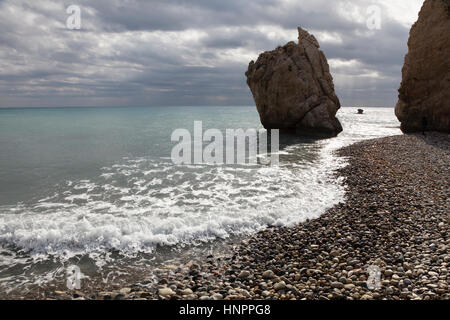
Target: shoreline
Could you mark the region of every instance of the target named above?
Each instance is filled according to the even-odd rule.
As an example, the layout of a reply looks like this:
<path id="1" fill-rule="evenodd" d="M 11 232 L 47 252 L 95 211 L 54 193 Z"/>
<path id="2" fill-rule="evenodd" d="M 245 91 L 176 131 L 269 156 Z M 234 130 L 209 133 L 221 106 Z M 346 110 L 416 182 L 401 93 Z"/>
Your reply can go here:
<path id="1" fill-rule="evenodd" d="M 448 265 L 450 258 L 449 252 L 448 199 L 450 172 L 448 166 L 450 162 L 450 139 L 446 134 L 430 133 L 425 137 L 418 135 L 403 135 L 364 141 L 340 149 L 337 154 L 348 159 L 349 165 L 336 171 L 337 176 L 345 178 L 346 192 L 346 201 L 327 211 L 317 219 L 306 222 L 291 228 L 281 227 L 272 227 L 253 235 L 231 249 L 229 257 L 217 258 L 210 256 L 204 261 L 155 270 L 156 280 L 150 284 L 137 283 L 114 291 L 90 293 L 57 291 L 45 294 L 45 299 L 169 299 L 205 300 L 264 299 L 274 300 L 283 299 L 350 299 L 357 300 L 388 299 L 392 300 L 409 299 L 450 299 Z M 377 266 L 380 271 L 380 288 L 373 290 L 367 288 L 368 266 Z"/>

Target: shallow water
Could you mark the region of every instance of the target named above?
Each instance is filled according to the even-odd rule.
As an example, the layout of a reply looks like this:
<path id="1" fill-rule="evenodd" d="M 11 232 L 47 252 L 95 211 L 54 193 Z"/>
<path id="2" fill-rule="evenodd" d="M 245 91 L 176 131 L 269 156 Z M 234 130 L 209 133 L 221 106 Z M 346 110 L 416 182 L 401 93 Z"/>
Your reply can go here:
<path id="1" fill-rule="evenodd" d="M 22 109 L 0 110 L 0 272 L 0 292 L 9 293 L 39 287 L 54 281 L 64 285 L 66 266 L 76 264 L 94 282 L 110 283 L 143 269 L 153 262 L 169 262 L 178 257 L 190 257 L 219 250 L 224 239 L 248 235 L 269 226 L 290 226 L 318 216 L 344 199 L 344 187 L 331 173 L 346 162 L 332 154 L 334 150 L 360 140 L 399 134 L 398 123 L 391 108 L 366 108 L 366 115 L 357 115 L 354 108 L 343 108 L 338 114 L 345 131 L 337 138 L 318 141 L 291 137 L 281 137 L 280 167 L 263 166 L 174 166 L 169 158 L 174 144 L 170 140 L 172 130 L 184 127 L 192 132 L 194 121 L 202 120 L 204 129 L 262 128 L 254 107 L 176 107 L 166 108 Z"/>

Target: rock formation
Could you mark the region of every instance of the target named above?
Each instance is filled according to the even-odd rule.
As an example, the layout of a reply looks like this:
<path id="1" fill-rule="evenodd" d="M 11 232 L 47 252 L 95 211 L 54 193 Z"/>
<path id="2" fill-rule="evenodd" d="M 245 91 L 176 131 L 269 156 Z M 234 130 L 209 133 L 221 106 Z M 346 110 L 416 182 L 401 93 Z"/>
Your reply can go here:
<path id="1" fill-rule="evenodd" d="M 340 102 L 334 91 L 333 81 L 326 58 L 323 52 L 319 50 L 320 46 L 315 37 L 299 27 L 299 43 L 290 42 L 283 47 L 279 47 L 273 51 L 265 52 L 261 54 L 256 62 L 250 62 L 246 75 L 248 84 L 252 92 L 262 123 L 266 129 L 279 129 L 283 131 L 290 131 L 300 135 L 325 136 L 336 136 L 342 131 L 342 127 L 335 115 L 340 107 Z"/>
<path id="2" fill-rule="evenodd" d="M 405 63 L 403 69 L 403 78 L 399 92 L 399 99 L 396 109 L 396 114 L 401 123 L 402 130 L 406 133 L 420 131 L 426 126 L 426 130 L 432 130 L 450 133 L 450 0 L 426 0 L 420 12 L 418 21 L 412 27 L 408 44 L 409 51 L 405 58 Z"/>

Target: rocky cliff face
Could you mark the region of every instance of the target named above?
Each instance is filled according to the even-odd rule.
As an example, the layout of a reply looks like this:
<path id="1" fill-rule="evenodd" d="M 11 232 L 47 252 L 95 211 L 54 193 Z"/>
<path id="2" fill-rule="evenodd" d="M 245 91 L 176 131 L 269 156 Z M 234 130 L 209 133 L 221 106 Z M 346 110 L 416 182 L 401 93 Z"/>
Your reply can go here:
<path id="1" fill-rule="evenodd" d="M 418 21 L 412 27 L 408 44 L 409 51 L 405 58 L 405 63 L 403 69 L 403 78 L 399 92 L 399 99 L 396 109 L 396 114 L 402 125 L 402 130 L 407 133 L 422 130 L 424 126 L 428 130 L 433 130 L 450 133 L 450 0 L 426 0 L 420 12 Z"/>
<path id="2" fill-rule="evenodd" d="M 295 132 L 300 135 L 327 136 L 335 136 L 342 131 L 342 127 L 335 115 L 340 107 L 339 100 L 334 91 L 333 81 L 326 58 L 323 52 L 319 50 L 319 42 L 305 30 L 299 28 L 299 44 L 291 42 L 273 51 L 262 53 L 256 62 L 252 61 L 246 74 L 248 83 L 254 98 L 262 123 L 266 129 L 278 129 Z"/>

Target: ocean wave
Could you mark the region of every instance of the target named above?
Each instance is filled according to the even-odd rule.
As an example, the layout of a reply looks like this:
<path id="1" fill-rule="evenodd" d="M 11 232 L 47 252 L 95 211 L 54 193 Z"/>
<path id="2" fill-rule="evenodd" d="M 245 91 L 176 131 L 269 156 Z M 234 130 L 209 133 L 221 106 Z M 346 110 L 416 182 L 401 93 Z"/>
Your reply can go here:
<path id="1" fill-rule="evenodd" d="M 174 245 L 208 241 L 220 238 L 253 233 L 268 226 L 290 226 L 315 217 L 344 199 L 344 187 L 332 175 L 334 169 L 342 165 L 342 161 L 331 154 L 330 144 L 324 144 L 317 161 L 299 168 L 295 163 L 283 164 L 279 167 L 206 167 L 190 166 L 177 167 L 168 162 L 157 162 L 146 159 L 125 159 L 124 163 L 103 168 L 102 174 L 94 180 L 67 181 L 61 190 L 52 197 L 48 197 L 34 205 L 23 206 L 13 214 L 7 208 L 0 208 L 0 241 L 21 248 L 34 254 L 81 254 L 98 251 L 118 250 L 127 254 L 135 254 L 141 252 L 152 252 L 157 245 Z M 295 152 L 295 147 L 287 153 Z"/>

